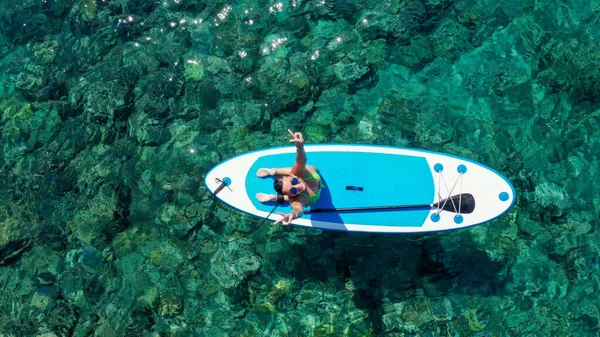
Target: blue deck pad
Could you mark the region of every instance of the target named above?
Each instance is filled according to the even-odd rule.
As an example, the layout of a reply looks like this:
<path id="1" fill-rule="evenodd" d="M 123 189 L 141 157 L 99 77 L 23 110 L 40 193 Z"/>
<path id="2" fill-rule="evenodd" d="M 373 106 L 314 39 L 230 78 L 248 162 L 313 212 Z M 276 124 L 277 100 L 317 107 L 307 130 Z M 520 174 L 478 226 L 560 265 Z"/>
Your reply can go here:
<path id="1" fill-rule="evenodd" d="M 433 202 L 435 193 L 433 176 L 425 158 L 420 157 L 368 152 L 309 152 L 307 154 L 309 164 L 318 168 L 326 187 L 322 190 L 320 200 L 310 208 L 339 208 L 400 205 L 429 204 Z M 415 226 L 426 221 L 430 210 L 400 210 L 323 213 L 308 213 L 303 216 L 312 220 L 349 224 L 397 226 Z M 250 169 L 246 179 L 246 189 L 255 207 L 260 210 L 270 212 L 274 204 L 262 204 L 256 200 L 255 194 L 260 192 L 274 194 L 273 178 L 257 178 L 256 173 L 259 168 L 280 168 L 291 167 L 295 161 L 295 153 L 264 156 L 258 159 Z M 280 207 L 279 211 L 290 212 L 289 204 Z M 362 187 L 362 191 L 354 190 L 347 190 L 346 186 Z"/>

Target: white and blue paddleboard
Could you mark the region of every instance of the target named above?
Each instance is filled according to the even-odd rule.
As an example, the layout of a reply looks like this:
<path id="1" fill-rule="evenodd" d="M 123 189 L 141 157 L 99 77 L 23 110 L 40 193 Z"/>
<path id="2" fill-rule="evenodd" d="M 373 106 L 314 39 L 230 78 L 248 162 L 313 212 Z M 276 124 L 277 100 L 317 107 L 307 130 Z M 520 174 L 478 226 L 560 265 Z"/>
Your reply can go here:
<path id="1" fill-rule="evenodd" d="M 485 166 L 463 158 L 435 152 L 386 146 L 360 145 L 306 145 L 307 163 L 319 169 L 324 185 L 319 200 L 308 209 L 302 217 L 293 221 L 294 225 L 330 230 L 393 233 L 431 232 L 465 228 L 490 221 L 506 213 L 515 202 L 515 190 L 509 181 L 499 173 Z M 286 146 L 245 153 L 218 164 L 206 175 L 205 182 L 209 190 L 222 201 L 243 212 L 274 221 L 280 218 L 277 211 L 286 213 L 292 211 L 288 203 L 281 205 L 279 209 L 270 215 L 275 203 L 260 203 L 254 196 L 258 193 L 276 194 L 273 188 L 274 177 L 260 178 L 256 175 L 259 168 L 280 168 L 291 167 L 295 162 L 296 151 L 294 146 Z M 228 183 L 223 189 L 223 181 Z"/>

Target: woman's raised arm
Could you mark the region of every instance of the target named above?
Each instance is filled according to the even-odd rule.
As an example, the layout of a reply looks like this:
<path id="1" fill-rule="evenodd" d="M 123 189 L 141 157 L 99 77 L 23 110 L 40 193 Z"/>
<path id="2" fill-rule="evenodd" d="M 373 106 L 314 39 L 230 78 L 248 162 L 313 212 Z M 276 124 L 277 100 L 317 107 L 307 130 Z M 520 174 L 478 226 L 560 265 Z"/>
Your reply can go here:
<path id="1" fill-rule="evenodd" d="M 293 138 L 289 141 L 296 145 L 296 161 L 292 168 L 292 172 L 296 175 L 301 176 L 306 168 L 306 164 L 307 160 L 306 154 L 304 150 L 304 141 L 302 133 L 298 132 L 292 132 L 289 128 L 288 131 Z"/>

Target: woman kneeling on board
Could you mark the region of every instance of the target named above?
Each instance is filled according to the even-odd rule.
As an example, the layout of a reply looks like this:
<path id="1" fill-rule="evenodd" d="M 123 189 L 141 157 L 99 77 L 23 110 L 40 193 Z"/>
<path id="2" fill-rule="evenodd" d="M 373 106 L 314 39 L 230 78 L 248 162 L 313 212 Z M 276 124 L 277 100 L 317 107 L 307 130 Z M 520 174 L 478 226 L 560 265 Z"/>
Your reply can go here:
<path id="1" fill-rule="evenodd" d="M 283 217 L 273 224 L 281 223 L 288 226 L 295 219 L 300 218 L 303 214 L 303 208 L 314 204 L 319 198 L 321 190 L 324 186 L 321 182 L 321 177 L 318 172 L 318 169 L 313 166 L 305 164 L 307 160 L 304 148 L 304 141 L 302 133 L 298 132 L 295 133 L 288 129 L 288 131 L 293 138 L 289 141 L 296 145 L 296 163 L 290 168 L 262 168 L 258 170 L 257 177 L 267 177 L 277 175 L 274 184 L 274 188 L 278 194 L 276 195 L 260 193 L 256 194 L 257 199 L 261 202 L 271 202 L 276 201 L 281 203 L 288 200 L 293 211 L 288 214 L 277 212 Z"/>

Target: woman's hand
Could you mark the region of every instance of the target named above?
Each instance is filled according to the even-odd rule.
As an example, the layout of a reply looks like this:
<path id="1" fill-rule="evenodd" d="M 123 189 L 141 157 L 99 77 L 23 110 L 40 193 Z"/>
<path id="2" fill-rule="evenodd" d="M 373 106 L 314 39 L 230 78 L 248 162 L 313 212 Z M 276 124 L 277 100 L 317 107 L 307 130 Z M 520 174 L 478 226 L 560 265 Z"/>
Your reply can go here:
<path id="1" fill-rule="evenodd" d="M 283 212 L 278 212 L 278 215 L 280 215 L 283 217 L 273 223 L 276 224 L 280 223 L 285 226 L 290 225 L 291 221 L 294 219 L 293 214 L 293 212 L 288 214 L 282 213 Z"/>
<path id="2" fill-rule="evenodd" d="M 289 141 L 295 144 L 297 148 L 303 148 L 304 144 L 304 141 L 302 133 L 298 132 L 292 132 L 289 128 L 288 131 L 293 138 Z"/>
<path id="3" fill-rule="evenodd" d="M 261 168 L 257 171 L 257 176 L 262 178 L 275 175 L 276 173 L 275 169 Z"/>

